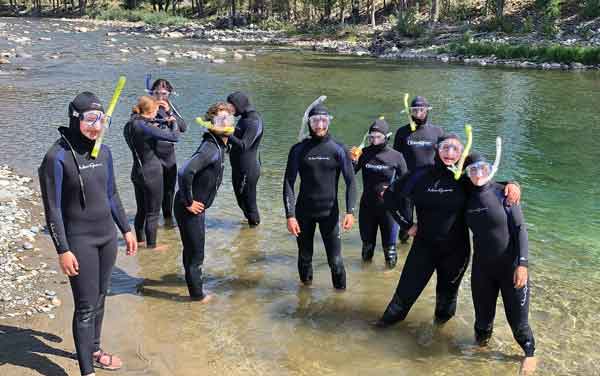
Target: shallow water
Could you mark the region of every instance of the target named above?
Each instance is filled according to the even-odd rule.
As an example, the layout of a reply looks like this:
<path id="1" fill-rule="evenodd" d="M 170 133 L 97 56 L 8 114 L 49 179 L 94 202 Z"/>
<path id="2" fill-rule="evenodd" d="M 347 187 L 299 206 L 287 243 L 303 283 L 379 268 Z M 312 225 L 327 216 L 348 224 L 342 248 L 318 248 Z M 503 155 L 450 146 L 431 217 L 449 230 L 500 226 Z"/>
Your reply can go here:
<path id="1" fill-rule="evenodd" d="M 109 304 L 109 309 L 124 314 L 116 325 L 129 328 L 137 346 L 122 355 L 144 359 L 130 374 L 194 374 L 203 359 L 198 358 L 198 348 L 209 357 L 201 366 L 219 374 L 257 374 L 302 375 L 307 374 L 488 375 L 515 374 L 520 350 L 513 340 L 499 302 L 494 339 L 488 352 L 477 352 L 471 347 L 473 317 L 469 278 L 463 281 L 457 318 L 436 333 L 431 326 L 435 291 L 430 284 L 404 323 L 386 332 L 376 331 L 368 324 L 382 313 L 395 288 L 401 268 L 385 273 L 380 250 L 373 264 L 364 266 L 360 259 L 360 241 L 357 228 L 342 236 L 348 279 L 348 292 L 340 294 L 333 291 L 326 259 L 318 235 L 314 261 L 315 281 L 311 288 L 298 287 L 295 241 L 286 232 L 281 196 L 282 176 L 289 147 L 295 142 L 303 109 L 319 95 L 328 94 L 327 106 L 334 112 L 333 134 L 346 144 L 357 144 L 371 121 L 382 113 L 395 129 L 406 121 L 400 112 L 403 92 L 422 93 L 433 103 L 433 122 L 462 135 L 465 121 L 474 125 L 475 148 L 493 158 L 494 138 L 502 135 L 505 145 L 499 178 L 517 180 L 523 188 L 524 209 L 529 228 L 532 284 L 531 322 L 537 340 L 541 375 L 599 375 L 600 267 L 600 241 L 596 230 L 600 224 L 600 186 L 597 141 L 600 135 L 600 116 L 594 94 L 600 91 L 600 74 L 590 72 L 574 73 L 487 69 L 436 64 L 381 61 L 368 58 L 341 57 L 284 49 L 257 47 L 257 57 L 220 65 L 182 58 L 162 67 L 154 64 L 154 54 L 135 52 L 136 47 L 151 46 L 204 50 L 210 47 L 191 41 L 162 41 L 124 35 L 106 37 L 106 30 L 80 34 L 55 32 L 70 26 L 63 22 L 2 19 L 9 24 L 0 30 L 0 51 L 10 47 L 5 33 L 29 36 L 34 43 L 23 47 L 32 59 L 10 59 L 30 70 L 0 73 L 3 115 L 0 125 L 0 163 L 8 163 L 32 175 L 57 134 L 56 126 L 65 124 L 67 103 L 80 91 L 92 90 L 107 102 L 119 74 L 125 74 L 129 80 L 106 141 L 114 151 L 119 191 L 131 219 L 136 209 L 128 173 L 132 162 L 120 131 L 138 95 L 143 94 L 145 73 L 170 79 L 179 94 L 174 101 L 188 121 L 203 113 L 208 105 L 236 90 L 248 91 L 265 119 L 259 201 L 263 224 L 255 230 L 244 225 L 231 188 L 229 169 L 214 206 L 207 213 L 206 287 L 219 297 L 210 305 L 201 307 L 185 302 L 178 231 L 162 229 L 158 237 L 172 246 L 168 252 L 159 253 L 142 250 L 136 259 L 120 258 L 114 276 L 113 295 L 127 295 L 127 306 Z M 196 149 L 202 130 L 192 124 L 177 148 L 179 162 L 185 160 Z M 401 246 L 402 263 L 409 247 Z M 119 53 L 127 45 L 134 53 Z M 38 37 L 51 37 L 52 41 L 39 41 Z M 49 58 L 58 51 L 59 59 Z"/>

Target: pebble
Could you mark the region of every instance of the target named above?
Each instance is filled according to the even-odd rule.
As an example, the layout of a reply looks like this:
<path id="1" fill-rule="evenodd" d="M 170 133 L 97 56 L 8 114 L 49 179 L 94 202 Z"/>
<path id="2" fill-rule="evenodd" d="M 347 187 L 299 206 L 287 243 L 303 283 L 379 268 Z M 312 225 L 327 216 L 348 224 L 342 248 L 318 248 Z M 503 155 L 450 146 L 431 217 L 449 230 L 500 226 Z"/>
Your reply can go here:
<path id="1" fill-rule="evenodd" d="M 30 250 L 34 248 L 32 244 L 28 242 L 24 243 L 22 247 L 26 250 Z"/>

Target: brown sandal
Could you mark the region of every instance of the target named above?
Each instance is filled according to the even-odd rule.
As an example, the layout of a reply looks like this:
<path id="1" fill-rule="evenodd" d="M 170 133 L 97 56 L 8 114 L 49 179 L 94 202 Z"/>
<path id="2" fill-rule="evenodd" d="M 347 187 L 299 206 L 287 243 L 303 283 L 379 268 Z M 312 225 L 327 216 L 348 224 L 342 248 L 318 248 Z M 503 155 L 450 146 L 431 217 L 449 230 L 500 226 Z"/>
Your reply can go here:
<path id="1" fill-rule="evenodd" d="M 98 355 L 93 354 L 94 363 L 94 367 L 101 369 L 110 371 L 114 371 L 118 370 L 123 366 L 117 366 L 113 364 L 113 354 L 107 353 L 100 349 L 98 353 Z M 108 357 L 109 360 L 108 363 L 104 362 L 104 363 L 100 361 L 103 357 Z"/>

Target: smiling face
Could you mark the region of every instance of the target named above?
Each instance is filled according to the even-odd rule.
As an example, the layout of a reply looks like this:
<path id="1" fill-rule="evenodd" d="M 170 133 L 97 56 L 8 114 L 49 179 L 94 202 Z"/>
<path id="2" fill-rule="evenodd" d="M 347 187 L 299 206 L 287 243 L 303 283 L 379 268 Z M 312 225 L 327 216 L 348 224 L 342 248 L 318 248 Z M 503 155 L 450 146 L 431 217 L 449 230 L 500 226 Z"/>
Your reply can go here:
<path id="1" fill-rule="evenodd" d="M 83 135 L 90 140 L 94 141 L 100 136 L 102 129 L 105 124 L 106 120 L 106 116 L 103 112 L 99 111 L 88 111 L 83 114 L 80 120 L 80 130 Z"/>
<path id="2" fill-rule="evenodd" d="M 451 166 L 456 164 L 460 159 L 463 148 L 462 143 L 457 139 L 452 138 L 445 140 L 438 145 L 438 154 L 443 163 L 447 166 Z"/>

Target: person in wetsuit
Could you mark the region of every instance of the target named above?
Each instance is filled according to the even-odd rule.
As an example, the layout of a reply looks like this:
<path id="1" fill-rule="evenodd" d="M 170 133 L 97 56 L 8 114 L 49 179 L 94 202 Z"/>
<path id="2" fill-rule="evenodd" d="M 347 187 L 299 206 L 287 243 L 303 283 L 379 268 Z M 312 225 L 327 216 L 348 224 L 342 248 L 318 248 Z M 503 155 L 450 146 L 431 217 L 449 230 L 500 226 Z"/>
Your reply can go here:
<path id="1" fill-rule="evenodd" d="M 242 210 L 251 227 L 257 226 L 260 222 L 260 217 L 257 205 L 257 185 L 260 175 L 259 147 L 263 134 L 263 121 L 261 116 L 250 102 L 246 94 L 238 91 L 227 96 L 227 101 L 235 107 L 235 115 L 240 117 L 233 135 L 228 138 L 231 145 L 230 160 L 232 171 L 232 183 L 238 205 Z"/>
<path id="2" fill-rule="evenodd" d="M 430 106 L 427 100 L 421 96 L 417 96 L 412 100 L 410 110 L 410 115 L 416 126 L 416 131 L 412 131 L 410 124 L 405 125 L 397 130 L 394 137 L 394 149 L 401 153 L 404 157 L 409 171 L 413 172 L 422 167 L 433 166 L 436 152 L 435 147 L 438 140 L 445 132 L 439 127 L 431 124 L 429 117 Z M 406 231 L 401 229 L 399 233 L 400 240 L 405 244 L 408 239 L 408 235 Z M 410 201 L 407 201 L 407 211 L 411 213 L 411 220 L 414 207 Z"/>
<path id="3" fill-rule="evenodd" d="M 166 245 L 157 245 L 157 234 L 160 211 L 163 198 L 163 186 L 164 182 L 163 173 L 164 169 L 160 159 L 157 155 L 157 145 L 159 141 L 170 142 L 178 142 L 179 132 L 169 129 L 164 129 L 155 121 L 159 107 L 157 102 L 150 96 L 141 96 L 138 103 L 134 108 L 131 120 L 124 126 L 124 136 L 129 147 L 132 152 L 133 162 L 131 174 L 131 179 L 134 185 L 137 208 L 134 225 L 138 241 L 146 243 L 146 247 L 158 250 L 165 250 Z"/>
<path id="4" fill-rule="evenodd" d="M 395 179 L 401 179 L 408 171 L 403 155 L 389 147 L 387 143 L 389 130 L 389 124 L 382 118 L 375 121 L 369 128 L 369 136 L 370 145 L 363 149 L 358 158 L 356 153 L 351 153 L 351 157 L 355 162 L 355 173 L 362 170 L 363 184 L 363 193 L 360 200 L 359 223 L 360 234 L 362 242 L 362 260 L 368 263 L 372 260 L 376 243 L 376 239 L 378 228 L 380 232 L 385 261 L 388 268 L 393 269 L 397 262 L 396 242 L 398 238 L 399 226 L 387 210 L 380 195 Z"/>
<path id="5" fill-rule="evenodd" d="M 317 224 L 321 233 L 331 273 L 334 289 L 346 290 L 346 274 L 341 253 L 341 244 L 339 227 L 338 190 L 339 175 L 343 175 L 346 186 L 346 214 L 343 221 L 343 230 L 349 230 L 354 222 L 356 192 L 353 167 L 345 147 L 333 139 L 328 131 L 331 118 L 327 109 L 319 104 L 309 111 L 309 126 L 310 137 L 294 145 L 290 151 L 284 176 L 283 197 L 287 220 L 288 231 L 296 237 L 299 250 L 298 267 L 301 282 L 309 286 L 313 279 L 312 263 L 314 234 Z M 298 175 L 300 175 L 300 191 L 296 201 L 294 185 Z"/>
<path id="6" fill-rule="evenodd" d="M 137 250 L 137 242 L 131 230 L 117 190 L 114 174 L 112 154 L 107 145 L 102 145 L 96 160 L 91 157 L 91 151 L 107 119 L 102 105 L 98 98 L 90 92 L 82 92 L 68 106 L 69 127 L 59 127 L 60 137 L 47 152 L 38 171 L 47 227 L 59 257 L 60 269 L 69 277 L 74 301 L 73 334 L 81 375 L 94 375 L 94 368 L 119 369 L 123 363 L 119 358 L 103 351 L 100 347 L 105 298 L 110 285 L 111 273 L 117 254 L 117 242 L 116 223 L 125 240 L 128 255 L 134 255 Z"/>
<path id="7" fill-rule="evenodd" d="M 212 296 L 203 290 L 202 269 L 204 259 L 205 237 L 205 211 L 212 205 L 223 178 L 225 152 L 228 151 L 228 137 L 233 133 L 234 117 L 235 110 L 231 104 L 223 102 L 219 102 L 209 108 L 204 119 L 212 122 L 213 126 L 203 135 L 201 144 L 192 156 L 181 168 L 178 172 L 178 184 L 179 188 L 175 198 L 175 205 L 174 209 L 183 245 L 183 261 L 186 282 L 191 300 L 203 302 L 208 302 Z"/>
<path id="8" fill-rule="evenodd" d="M 470 241 L 464 215 L 467 197 L 466 179 L 456 180 L 448 167 L 457 164 L 464 147 L 456 135 L 451 134 L 440 137 L 437 143 L 437 151 L 434 165 L 424 167 L 396 181 L 384 194 L 384 202 L 398 223 L 410 224 L 410 214 L 402 198 L 408 198 L 413 201 L 419 221 L 418 226 L 412 226 L 409 231 L 414 240 L 404 265 L 397 288 L 383 315 L 375 324 L 380 327 L 387 327 L 405 319 L 411 308 L 429 281 L 434 271 L 437 275 L 436 290 L 435 323 L 443 324 L 453 317 L 456 311 L 458 290 L 469 260 L 470 252 Z M 521 191 L 513 184 L 508 184 L 507 193 L 512 193 L 511 200 L 517 201 Z"/>
<path id="9" fill-rule="evenodd" d="M 162 210 L 165 226 L 170 227 L 174 227 L 173 218 L 173 206 L 175 189 L 177 178 L 177 166 L 176 161 L 175 146 L 173 142 L 165 140 L 157 140 L 156 145 L 156 154 L 162 164 L 163 188 Z M 158 79 L 152 84 L 151 91 L 151 95 L 157 100 L 159 107 L 156 118 L 157 123 L 161 129 L 183 134 L 187 129 L 186 122 L 173 107 L 169 99 L 175 89 L 168 80 Z"/>
<path id="10" fill-rule="evenodd" d="M 473 234 L 473 258 L 471 280 L 472 295 L 475 312 L 475 322 L 474 326 L 476 341 L 480 346 L 486 346 L 492 334 L 498 294 L 501 293 L 506 317 L 511 328 L 515 339 L 524 351 L 525 356 L 521 370 L 528 374 L 534 371 L 536 366 L 534 337 L 528 321 L 530 294 L 528 271 L 528 234 L 520 205 L 509 205 L 504 198 L 502 185 L 488 179 L 492 171 L 492 167 L 479 153 L 474 153 L 466 159 L 466 172 L 473 186 L 466 205 L 466 222 Z"/>

